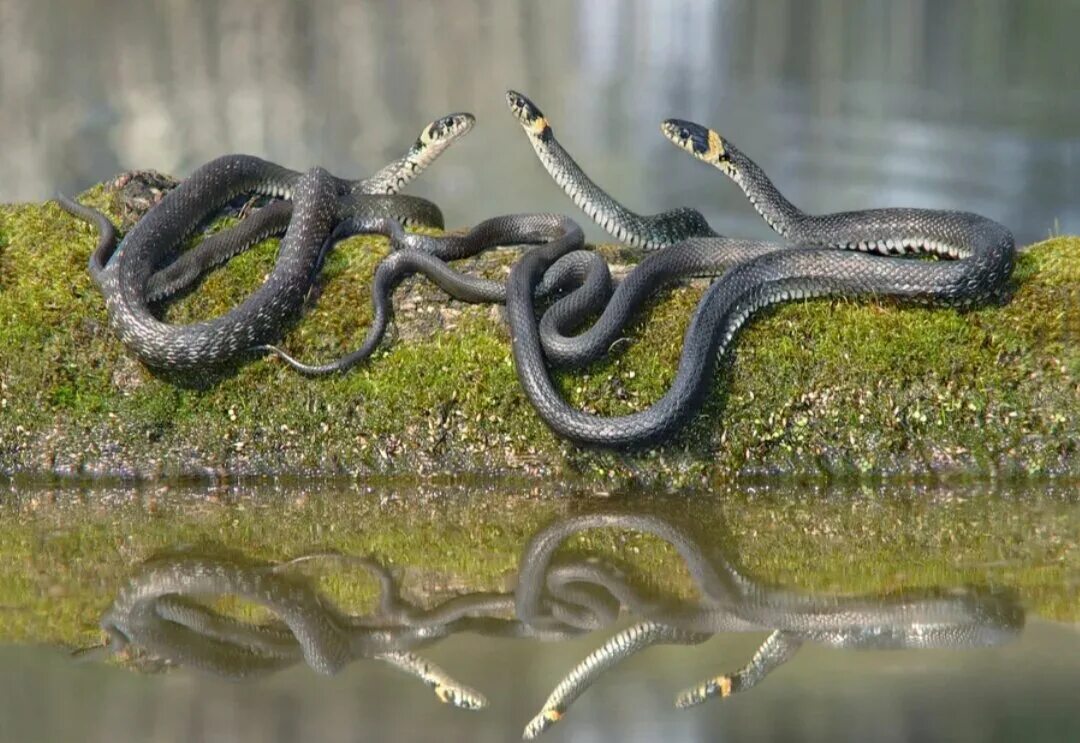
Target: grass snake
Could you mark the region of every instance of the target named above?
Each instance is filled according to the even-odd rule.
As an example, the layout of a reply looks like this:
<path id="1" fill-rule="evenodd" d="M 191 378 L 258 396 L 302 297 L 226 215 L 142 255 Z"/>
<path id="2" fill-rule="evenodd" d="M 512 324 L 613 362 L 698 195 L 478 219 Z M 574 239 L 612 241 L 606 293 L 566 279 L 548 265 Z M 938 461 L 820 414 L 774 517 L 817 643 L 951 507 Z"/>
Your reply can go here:
<path id="1" fill-rule="evenodd" d="M 715 132 L 692 122 L 670 119 L 661 124 L 665 137 L 687 152 L 731 177 L 770 226 L 788 242 L 772 243 L 721 237 L 692 219 L 689 229 L 685 210 L 647 218 L 628 212 L 590 181 L 557 143 L 545 116 L 524 96 L 510 90 L 506 99 L 547 169 L 580 206 L 620 238 L 644 246 L 670 245 L 650 255 L 625 278 L 594 327 L 583 336 L 595 344 L 591 352 L 601 354 L 643 300 L 662 284 L 678 278 L 705 273 L 721 274 L 701 298 L 684 336 L 682 357 L 669 390 L 646 410 L 608 418 L 579 411 L 564 401 L 549 375 L 543 326 L 531 301 L 548 268 L 578 246 L 555 242 L 529 251 L 513 266 L 505 293 L 515 366 L 526 394 L 541 417 L 557 434 L 579 443 L 612 447 L 633 447 L 659 444 L 687 423 L 704 400 L 718 359 L 750 318 L 764 308 L 787 301 L 829 296 L 886 297 L 929 304 L 965 307 L 982 304 L 1001 294 L 1011 273 L 1015 255 L 1014 239 L 1005 226 L 973 213 L 927 209 L 885 208 L 820 215 L 806 214 L 789 202 L 754 162 Z M 933 260 L 905 260 L 888 254 L 915 253 Z"/>
<path id="2" fill-rule="evenodd" d="M 429 127 L 411 154 L 366 181 L 348 182 L 317 169 L 302 175 L 254 158 L 233 155 L 203 166 L 133 228 L 118 249 L 106 219 L 95 213 L 103 234 L 90 267 L 108 303 L 110 320 L 124 343 L 151 367 L 186 368 L 224 361 L 254 350 L 273 350 L 297 370 L 310 374 L 338 373 L 371 356 L 391 319 L 391 291 L 407 274 L 424 273 L 457 298 L 472 302 L 505 302 L 515 366 L 526 395 L 542 419 L 558 434 L 579 443 L 612 447 L 648 446 L 662 442 L 686 424 L 703 402 L 719 357 L 728 350 L 736 333 L 761 309 L 786 301 L 827 296 L 874 296 L 961 307 L 979 305 L 1000 294 L 1012 270 L 1015 249 L 1011 232 L 980 215 L 953 211 L 889 208 L 821 215 L 807 215 L 788 201 L 755 163 L 716 133 L 694 123 L 671 119 L 661 125 L 664 135 L 686 152 L 714 166 L 738 184 L 764 219 L 786 242 L 741 240 L 717 235 L 698 212 L 686 208 L 644 217 L 625 209 L 588 178 L 559 144 L 542 112 L 523 95 L 509 91 L 507 101 L 543 163 L 568 194 L 606 229 L 630 244 L 655 249 L 614 289 L 606 263 L 584 248 L 581 229 L 569 218 L 543 214 L 508 215 L 487 220 L 465 234 L 436 237 L 406 234 L 387 203 L 369 201 L 393 193 L 471 126 L 472 117 L 448 117 Z M 648 408 L 628 415 L 607 417 L 576 410 L 563 399 L 550 376 L 549 367 L 582 366 L 605 355 L 642 303 L 666 283 L 697 274 L 719 276 L 701 299 L 685 333 L 682 355 L 670 389 Z M 297 312 L 326 253 L 343 237 L 360 233 L 388 234 L 394 251 L 377 267 L 373 289 L 374 321 L 361 348 L 329 364 L 306 364 L 273 346 L 286 319 Z M 172 295 L 261 235 L 277 232 L 287 225 L 277 263 L 266 282 L 245 302 L 222 317 L 181 327 L 162 323 L 151 314 L 150 303 Z M 293 198 L 294 206 L 269 206 L 238 235 L 211 238 L 171 263 L 166 256 L 222 201 L 247 190 Z M 447 263 L 498 245 L 537 244 L 516 262 L 506 283 L 462 275 Z M 538 318 L 535 298 L 549 299 L 550 307 Z M 932 260 L 905 260 L 891 254 L 915 253 Z M 67 202 L 66 207 L 87 217 L 86 209 Z M 583 319 L 599 318 L 583 330 Z"/>
<path id="3" fill-rule="evenodd" d="M 117 246 L 115 229 L 103 214 L 61 196 L 58 203 L 73 215 L 96 224 L 101 238 L 89 261 L 90 273 L 105 298 L 111 325 L 124 345 L 148 366 L 161 369 L 190 369 L 228 362 L 280 337 L 285 324 L 298 312 L 324 260 L 328 236 L 339 221 L 354 216 L 388 217 L 442 226 L 440 213 L 430 202 L 393 195 L 474 125 L 470 114 L 451 114 L 429 124 L 406 155 L 365 180 L 352 181 L 339 178 L 318 167 L 302 174 L 256 157 L 235 155 L 220 157 L 199 168 L 142 218 Z M 285 230 L 275 266 L 266 281 L 242 303 L 218 318 L 182 326 L 159 321 L 150 305 L 186 287 L 215 265 L 219 265 L 269 234 Z M 221 206 L 241 193 L 253 193 L 291 200 L 291 205 L 273 207 L 252 223 L 212 239 L 168 265 L 183 241 Z"/>

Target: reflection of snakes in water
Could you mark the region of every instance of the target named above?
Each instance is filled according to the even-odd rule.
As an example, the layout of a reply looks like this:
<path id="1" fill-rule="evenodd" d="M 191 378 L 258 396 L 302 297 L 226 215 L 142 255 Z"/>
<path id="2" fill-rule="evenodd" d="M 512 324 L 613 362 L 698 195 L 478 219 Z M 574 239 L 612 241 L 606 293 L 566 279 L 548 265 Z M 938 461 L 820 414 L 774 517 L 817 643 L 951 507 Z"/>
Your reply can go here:
<path id="1" fill-rule="evenodd" d="M 103 214 L 60 196 L 59 204 L 77 217 L 97 224 L 101 238 L 90 259 L 90 272 L 106 300 L 110 322 L 124 344 L 147 365 L 164 369 L 187 369 L 226 362 L 280 337 L 284 325 L 299 309 L 323 262 L 325 242 L 335 224 L 348 216 L 385 217 L 442 226 L 441 212 L 430 202 L 393 195 L 396 189 L 408 183 L 449 145 L 472 128 L 473 116 L 455 113 L 429 124 L 408 154 L 366 180 L 352 181 L 336 178 L 318 167 L 302 174 L 254 157 L 239 155 L 223 156 L 199 168 L 140 220 L 117 248 L 115 229 Z M 243 304 L 212 320 L 179 326 L 159 321 L 150 310 L 150 303 L 181 291 L 209 269 L 224 262 L 266 236 L 285 232 L 274 268 L 265 282 Z M 257 219 L 221 235 L 168 266 L 168 260 L 197 226 L 233 197 L 250 192 L 293 200 L 293 204 L 265 210 Z"/>
<path id="2" fill-rule="evenodd" d="M 318 672 L 331 674 L 360 657 L 380 660 L 422 680 L 446 703 L 474 710 L 487 704 L 482 694 L 457 682 L 413 650 L 461 632 L 497 637 L 559 641 L 613 625 L 623 609 L 639 620 L 592 652 L 560 681 L 526 729 L 526 737 L 535 737 L 563 717 L 571 704 L 605 672 L 641 650 L 658 644 L 699 644 L 722 632 L 770 632 L 749 663 L 735 672 L 714 676 L 681 692 L 675 702 L 681 708 L 747 690 L 794 656 L 804 641 L 838 648 L 898 648 L 973 647 L 1000 644 L 1016 636 L 1025 621 L 1023 611 L 1007 594 L 971 591 L 947 594 L 928 591 L 880 596 L 815 596 L 760 584 L 744 575 L 722 556 L 710 556 L 684 531 L 653 515 L 593 514 L 565 518 L 538 532 L 523 549 L 515 592 L 473 592 L 455 596 L 425 609 L 403 600 L 394 577 L 375 560 L 332 554 L 311 555 L 278 565 L 252 565 L 233 560 L 184 556 L 151 560 L 127 583 L 101 621 L 116 651 L 132 643 L 154 657 L 236 679 L 269 674 L 303 660 Z M 693 600 L 654 596 L 640 589 L 631 575 L 596 557 L 567 559 L 556 556 L 561 546 L 575 534 L 599 528 L 625 529 L 654 536 L 671 545 L 683 560 L 700 595 Z M 348 616 L 289 569 L 299 562 L 314 559 L 346 561 L 369 570 L 379 581 L 378 606 L 371 615 Z M 220 614 L 194 599 L 230 594 L 270 609 L 281 621 L 259 624 Z"/>
<path id="3" fill-rule="evenodd" d="M 375 572 L 381 583 L 379 614 L 371 619 L 344 615 L 306 583 L 282 573 L 282 566 L 254 566 L 226 560 L 184 557 L 151 562 L 129 581 L 100 622 L 111 638 L 114 652 L 133 642 L 151 654 L 188 666 L 230 678 L 242 678 L 277 671 L 302 659 L 318 672 L 332 675 L 356 658 L 375 658 L 418 678 L 435 691 L 440 700 L 461 708 L 480 709 L 488 703 L 482 694 L 452 679 L 443 669 L 408 650 L 467 627 L 466 610 L 444 622 L 424 622 L 422 616 L 414 625 L 382 622 L 382 614 L 400 616 L 405 612 L 387 571 L 372 561 L 349 558 Z M 272 610 L 285 626 L 253 624 L 222 615 L 191 600 L 191 596 L 234 595 Z"/>
<path id="4" fill-rule="evenodd" d="M 664 135 L 683 150 L 721 170 L 739 185 L 761 215 L 791 246 L 713 236 L 711 230 L 684 211 L 643 218 L 625 210 L 587 178 L 555 141 L 550 125 L 539 109 L 521 94 L 510 91 L 507 100 L 545 166 L 570 195 L 607 229 L 630 243 L 655 247 L 693 236 L 706 236 L 670 247 L 636 269 L 638 282 L 649 285 L 684 276 L 729 269 L 703 295 L 686 332 L 678 370 L 669 391 L 648 409 L 620 417 L 602 417 L 575 410 L 561 398 L 548 373 L 531 298 L 546 269 L 572 248 L 554 243 L 530 251 L 514 266 L 507 284 L 507 312 L 518 376 L 542 419 L 558 434 L 581 443 L 615 446 L 656 444 L 686 423 L 701 404 L 717 360 L 750 317 L 763 308 L 786 301 L 827 296 L 881 296 L 952 306 L 983 304 L 1001 292 L 1012 270 L 1015 248 L 1011 233 L 998 223 L 976 214 L 940 210 L 889 208 L 821 215 L 807 215 L 786 200 L 757 165 L 715 132 L 689 122 L 668 119 L 661 127 Z M 907 260 L 863 253 L 914 253 L 952 260 Z M 630 297 L 615 295 L 607 311 L 625 317 Z"/>
<path id="5" fill-rule="evenodd" d="M 554 597 L 548 601 L 553 619 L 542 627 L 512 619 L 514 596 L 506 593 L 478 592 L 452 597 L 427 610 L 417 607 L 402 598 L 396 581 L 382 565 L 371 559 L 317 553 L 277 565 L 255 565 L 232 560 L 185 556 L 152 560 L 130 579 L 101 621 L 115 651 L 134 643 L 152 656 L 228 678 L 240 679 L 272 673 L 303 660 L 320 673 L 333 674 L 356 658 L 378 659 L 422 680 L 444 701 L 458 707 L 477 709 L 487 705 L 483 694 L 453 680 L 444 670 L 409 650 L 463 631 L 489 636 L 557 641 L 609 625 L 618 618 L 619 604 L 606 590 L 590 583 L 613 584 L 617 578 L 595 579 L 603 570 L 591 562 L 555 567 L 539 578 Z M 343 561 L 366 568 L 380 583 L 378 610 L 371 616 L 347 616 L 305 582 L 284 572 L 298 563 L 317 559 Z M 282 623 L 256 624 L 219 614 L 193 598 L 232 594 L 272 610 Z"/>
<path id="6" fill-rule="evenodd" d="M 655 516 L 624 514 L 595 514 L 563 519 L 535 535 L 523 553 L 516 596 L 519 619 L 527 623 L 540 616 L 545 596 L 542 579 L 560 545 L 575 533 L 598 528 L 621 528 L 654 535 L 671 544 L 683 559 L 702 598 L 695 603 L 646 601 L 620 577 L 607 573 L 598 585 L 608 591 L 613 584 L 630 612 L 646 619 L 613 636 L 566 675 L 525 729 L 525 738 L 533 738 L 555 723 L 600 674 L 644 648 L 658 644 L 697 644 L 720 632 L 771 631 L 748 665 L 736 672 L 713 677 L 678 694 L 675 705 L 683 709 L 715 696 L 726 696 L 751 688 L 792 657 L 806 640 L 837 648 L 882 649 L 989 646 L 1011 640 L 1023 626 L 1024 612 L 1008 595 L 972 591 L 951 595 L 916 593 L 887 596 L 814 596 L 760 585 L 740 574 L 725 558 L 709 559 L 687 534 Z"/>

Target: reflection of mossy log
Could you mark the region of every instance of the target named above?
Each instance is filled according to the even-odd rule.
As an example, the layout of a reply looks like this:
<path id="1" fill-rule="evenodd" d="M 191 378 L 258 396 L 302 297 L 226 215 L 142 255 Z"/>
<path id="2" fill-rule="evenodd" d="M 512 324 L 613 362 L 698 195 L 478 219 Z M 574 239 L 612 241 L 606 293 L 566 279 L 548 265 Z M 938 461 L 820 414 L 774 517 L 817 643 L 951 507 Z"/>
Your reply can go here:
<path id="1" fill-rule="evenodd" d="M 277 361 L 255 360 L 208 383 L 158 379 L 127 355 L 107 328 L 103 303 L 84 268 L 94 238 L 87 228 L 48 204 L 0 207 L 0 472 L 139 475 L 522 471 L 677 482 L 737 474 L 779 473 L 803 476 L 878 474 L 1080 474 L 1080 387 L 1080 238 L 1060 237 L 1032 247 L 1018 261 L 1015 293 L 1008 305 L 964 313 L 859 302 L 817 301 L 786 306 L 754 322 L 738 341 L 732 361 L 721 369 L 705 412 L 674 442 L 657 453 L 626 455 L 584 451 L 556 439 L 536 417 L 517 384 L 499 310 L 455 303 L 419 279 L 398 290 L 396 336 L 371 363 L 340 378 L 313 380 L 297 376 Z M 661 394 L 674 373 L 684 328 L 702 288 L 698 284 L 666 293 L 605 362 L 563 378 L 563 389 L 576 405 L 614 414 L 641 407 Z M 358 344 L 370 315 L 367 290 L 371 272 L 386 248 L 382 239 L 358 238 L 340 246 L 327 265 L 317 300 L 287 336 L 286 349 L 304 359 L 329 359 Z M 269 243 L 235 260 L 167 312 L 176 322 L 211 316 L 229 307 L 260 281 L 275 257 Z M 116 191 L 97 188 L 83 198 L 127 220 Z M 470 268 L 503 275 L 516 253 L 500 250 Z"/>
<path id="2" fill-rule="evenodd" d="M 427 606 L 465 592 L 509 590 L 525 543 L 541 528 L 558 518 L 590 510 L 626 510 L 655 514 L 684 529 L 711 555 L 715 549 L 760 583 L 834 594 L 884 594 L 963 586 L 993 586 L 1013 591 L 1033 616 L 1072 622 L 1080 621 L 1080 503 L 1069 489 L 1056 484 L 925 486 L 902 485 L 717 487 L 712 491 L 654 497 L 642 492 L 625 492 L 625 498 L 592 499 L 595 487 L 561 488 L 545 485 L 540 498 L 534 485 L 503 481 L 466 485 L 441 483 L 389 489 L 378 484 L 241 485 L 214 491 L 154 487 L 140 490 L 82 489 L 76 499 L 70 490 L 27 489 L 0 502 L 0 641 L 89 645 L 101 640 L 97 621 L 136 566 L 150 557 L 177 550 L 278 561 L 321 550 L 373 557 L 394 569 L 408 600 Z M 692 597 L 696 593 L 683 560 L 671 546 L 650 536 L 609 529 L 589 531 L 567 541 L 564 555 L 602 554 L 620 566 L 631 581 L 669 596 Z M 378 586 L 363 568 L 321 563 L 302 568 L 306 574 L 325 576 L 321 584 L 333 601 L 354 614 L 372 606 Z M 237 601 L 223 606 L 250 618 L 266 619 L 255 605 Z"/>

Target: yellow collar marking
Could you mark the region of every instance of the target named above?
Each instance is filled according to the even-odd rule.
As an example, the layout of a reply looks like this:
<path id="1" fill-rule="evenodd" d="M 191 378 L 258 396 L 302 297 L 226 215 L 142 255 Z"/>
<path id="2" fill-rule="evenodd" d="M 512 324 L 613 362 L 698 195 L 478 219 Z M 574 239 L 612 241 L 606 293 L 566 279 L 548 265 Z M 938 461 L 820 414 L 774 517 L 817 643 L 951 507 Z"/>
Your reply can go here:
<path id="1" fill-rule="evenodd" d="M 708 141 L 709 145 L 707 155 L 711 159 L 719 159 L 725 156 L 726 153 L 722 139 L 718 133 L 709 129 Z"/>

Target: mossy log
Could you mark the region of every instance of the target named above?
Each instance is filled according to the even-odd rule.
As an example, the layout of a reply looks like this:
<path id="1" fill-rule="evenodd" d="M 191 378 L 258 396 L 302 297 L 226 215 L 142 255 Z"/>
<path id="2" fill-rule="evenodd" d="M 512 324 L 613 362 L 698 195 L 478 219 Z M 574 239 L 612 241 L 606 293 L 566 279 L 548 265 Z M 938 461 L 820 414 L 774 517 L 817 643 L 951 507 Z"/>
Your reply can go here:
<path id="1" fill-rule="evenodd" d="M 812 301 L 789 304 L 756 319 L 742 335 L 718 373 L 704 410 L 685 431 L 657 451 L 616 453 L 583 449 L 556 438 L 539 420 L 517 383 L 501 308 L 470 306 L 449 300 L 426 280 L 409 280 L 396 293 L 396 330 L 372 361 L 346 375 L 316 380 L 301 377 L 274 359 L 254 359 L 217 375 L 179 380 L 155 375 L 127 354 L 108 328 L 103 301 L 87 275 L 86 261 L 97 238 L 89 228 L 50 203 L 0 206 L 0 473 L 61 476 L 180 477 L 505 473 L 643 482 L 671 487 L 743 476 L 774 475 L 816 478 L 902 476 L 959 477 L 1080 476 L 1080 237 L 1055 237 L 1022 251 L 1009 302 L 971 312 L 898 306 L 887 302 Z M 612 415 L 642 408 L 661 395 L 674 375 L 686 325 L 705 284 L 699 281 L 661 294 L 606 359 L 584 371 L 557 375 L 575 406 Z M 334 251 L 304 314 L 285 336 L 284 348 L 305 360 L 327 360 L 357 346 L 370 320 L 369 282 L 387 247 L 383 238 L 353 238 Z M 195 292 L 168 307 L 167 318 L 180 323 L 221 313 L 259 284 L 274 261 L 276 241 L 270 240 L 209 276 Z M 81 196 L 127 226 L 161 193 L 144 179 L 124 177 Z M 518 253 L 507 248 L 484 256 L 465 269 L 503 276 Z M 613 262 L 626 259 L 617 248 L 599 247 Z M 211 230 L 232 222 L 224 216 Z"/>

